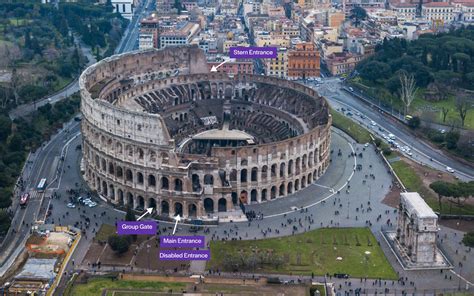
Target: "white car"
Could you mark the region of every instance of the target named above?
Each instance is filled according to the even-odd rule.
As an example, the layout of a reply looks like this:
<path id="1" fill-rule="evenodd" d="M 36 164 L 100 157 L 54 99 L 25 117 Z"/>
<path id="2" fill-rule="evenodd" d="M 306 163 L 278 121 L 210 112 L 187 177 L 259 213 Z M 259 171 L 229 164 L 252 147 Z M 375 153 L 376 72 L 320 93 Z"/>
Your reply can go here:
<path id="1" fill-rule="evenodd" d="M 75 204 L 71 203 L 68 203 L 67 206 L 69 208 L 75 208 L 76 207 Z"/>
<path id="2" fill-rule="evenodd" d="M 89 203 L 87 206 L 90 208 L 92 208 L 96 206 L 97 206 L 97 204 L 93 202 L 94 203 Z"/>
<path id="3" fill-rule="evenodd" d="M 454 169 L 450 168 L 452 167 L 447 166 L 446 168 L 446 172 L 447 171 L 451 173 L 454 173 L 455 172 Z"/>
<path id="4" fill-rule="evenodd" d="M 396 139 L 395 135 L 394 135 L 390 133 L 388 136 L 391 140 L 395 140 Z"/>
<path id="5" fill-rule="evenodd" d="M 369 145 L 369 143 L 367 143 L 363 146 L 366 147 L 370 146 Z"/>
<path id="6" fill-rule="evenodd" d="M 409 151 L 409 152 L 406 153 L 410 156 L 413 156 L 413 153 Z"/>
<path id="7" fill-rule="evenodd" d="M 371 124 L 372 126 L 376 126 L 377 125 L 376 122 L 375 123 L 372 119 Z"/>

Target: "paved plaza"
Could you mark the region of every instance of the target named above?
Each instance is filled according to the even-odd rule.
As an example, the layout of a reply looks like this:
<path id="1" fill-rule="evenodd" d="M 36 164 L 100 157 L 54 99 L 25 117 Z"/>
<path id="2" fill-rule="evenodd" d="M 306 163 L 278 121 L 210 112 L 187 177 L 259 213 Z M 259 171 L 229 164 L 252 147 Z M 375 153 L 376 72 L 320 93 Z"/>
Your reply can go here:
<path id="1" fill-rule="evenodd" d="M 436 289 L 457 289 L 459 285 L 466 288 L 466 282 L 454 273 L 460 274 L 464 278 L 472 282 L 474 278 L 473 271 L 474 261 L 470 252 L 459 244 L 463 234 L 441 226 L 440 237 L 446 236 L 441 243 L 446 254 L 453 264 L 455 273 L 445 270 L 442 274 L 439 270 L 425 271 L 404 271 L 380 234 L 381 228 L 396 224 L 397 213 L 394 209 L 381 202 L 389 192 L 393 179 L 388 169 L 372 145 L 357 144 L 341 131 L 333 129 L 331 151 L 331 163 L 326 173 L 313 184 L 291 196 L 259 204 L 248 205 L 247 209 L 263 214 L 263 219 L 246 222 L 222 223 L 217 226 L 210 226 L 206 235 L 209 239 L 258 239 L 268 237 L 285 236 L 321 227 L 370 227 L 379 242 L 385 254 L 399 275 L 404 278 L 404 282 L 387 282 L 388 288 L 407 291 L 416 289 L 420 290 L 427 289 L 426 294 L 432 293 Z M 66 208 L 67 198 L 66 189 L 84 187 L 77 164 L 80 159 L 80 150 L 74 149 L 80 141 L 80 136 L 72 141 L 67 150 L 60 187 L 56 191 L 62 198 L 50 200 L 55 209 L 45 223 L 53 222 L 63 224 L 73 224 L 87 217 L 92 221 L 74 254 L 75 262 L 82 262 L 94 235 L 102 223 L 113 224 L 124 217 L 124 213 L 102 202 L 95 208 L 80 207 L 73 209 Z M 353 290 L 358 287 L 383 291 L 385 285 L 384 281 L 375 283 L 373 279 L 362 280 L 358 279 L 345 280 L 327 279 L 335 283 L 340 292 Z M 190 273 L 200 272 L 207 273 L 204 262 L 195 261 L 191 263 Z M 172 223 L 160 222 L 161 233 L 171 233 Z M 177 234 L 189 234 L 187 225 L 179 225 Z M 88 269 L 88 265 L 70 266 L 69 270 L 78 268 Z M 222 273 L 221 276 L 236 276 Z M 283 274 L 281 278 L 292 277 Z M 292 219 L 292 227 L 288 222 Z M 459 262 L 463 265 L 462 271 Z M 133 270 L 139 271 L 140 267 Z M 102 271 L 108 270 L 103 267 Z M 409 283 L 414 282 L 414 286 Z"/>

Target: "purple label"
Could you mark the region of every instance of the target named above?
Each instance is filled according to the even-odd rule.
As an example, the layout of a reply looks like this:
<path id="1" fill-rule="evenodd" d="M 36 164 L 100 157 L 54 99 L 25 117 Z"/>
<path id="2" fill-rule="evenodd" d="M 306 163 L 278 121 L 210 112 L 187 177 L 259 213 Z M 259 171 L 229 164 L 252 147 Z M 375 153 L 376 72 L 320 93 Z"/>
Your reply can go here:
<path id="1" fill-rule="evenodd" d="M 246 59 L 251 58 L 255 59 L 256 58 L 276 58 L 277 56 L 277 48 L 275 47 L 230 47 L 230 58 L 242 59 L 244 58 Z"/>
<path id="2" fill-rule="evenodd" d="M 196 260 L 210 260 L 210 251 L 208 250 L 160 250 L 159 253 L 159 259 L 162 260 L 181 260 L 185 261 Z"/>
<path id="3" fill-rule="evenodd" d="M 156 234 L 157 226 L 157 222 L 153 221 L 119 221 L 117 224 L 117 234 L 120 235 L 154 235 Z"/>
<path id="4" fill-rule="evenodd" d="M 160 239 L 160 247 L 162 248 L 171 247 L 194 248 L 198 248 L 205 247 L 205 237 L 203 236 L 161 236 Z"/>

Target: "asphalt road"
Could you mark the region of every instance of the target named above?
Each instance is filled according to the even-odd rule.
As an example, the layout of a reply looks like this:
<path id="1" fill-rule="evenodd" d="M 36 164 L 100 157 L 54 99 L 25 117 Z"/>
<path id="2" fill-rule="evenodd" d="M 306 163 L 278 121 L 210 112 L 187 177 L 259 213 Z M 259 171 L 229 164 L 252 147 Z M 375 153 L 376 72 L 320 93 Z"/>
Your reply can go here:
<path id="1" fill-rule="evenodd" d="M 394 119 L 388 114 L 379 112 L 376 106 L 371 107 L 356 98 L 348 92 L 342 89 L 343 85 L 338 78 L 332 77 L 328 78 L 324 78 L 323 82 L 317 86 L 314 84 L 310 84 L 321 93 L 320 94 L 326 97 L 333 107 L 337 109 L 343 108 L 351 107 L 352 119 L 372 130 L 372 132 L 381 136 L 383 134 L 388 135 L 390 132 L 396 136 L 396 141 L 404 146 L 409 146 L 413 153 L 412 159 L 420 163 L 425 164 L 438 170 L 445 171 L 447 166 L 454 168 L 456 176 L 465 181 L 474 180 L 474 169 L 448 156 L 440 150 L 432 147 L 424 141 L 414 136 L 405 125 Z M 367 118 L 363 119 L 356 115 L 356 111 L 363 115 Z M 374 121 L 376 125 L 372 126 L 370 121 Z M 383 128 L 383 132 L 379 130 L 379 127 Z"/>
<path id="2" fill-rule="evenodd" d="M 60 187 L 61 177 L 57 168 L 64 169 L 61 157 L 66 152 L 72 138 L 78 139 L 77 135 L 80 131 L 78 122 L 70 121 L 62 130 L 27 159 L 23 174 L 23 179 L 26 185 L 25 192 L 29 192 L 31 197 L 27 207 L 24 209 L 20 208 L 17 203 L 12 209 L 15 214 L 12 220 L 12 224 L 0 247 L 0 276 L 6 272 L 24 245 L 25 240 L 30 231 L 31 226 L 37 220 L 43 221 L 48 210 L 51 194 L 56 190 L 48 189 L 42 193 L 36 191 L 35 188 L 41 178 L 47 178 L 48 182 L 48 188 L 56 188 Z M 129 25 L 119 46 L 119 52 L 126 52 L 135 49 L 137 46 L 139 27 L 138 26 L 138 20 L 146 15 L 153 8 L 154 4 L 152 0 L 146 0 L 145 4 L 141 6 L 137 9 L 136 17 Z M 66 98 L 79 90 L 78 79 L 68 85 L 65 89 L 51 96 L 38 101 L 34 104 L 21 105 L 9 113 L 11 119 L 27 115 L 39 107 L 49 103 L 52 104 Z M 88 59 L 88 65 L 95 63 L 95 59 L 88 47 L 83 44 L 76 37 L 76 42 L 80 47 L 84 54 Z M 76 177 L 76 182 L 81 178 Z"/>

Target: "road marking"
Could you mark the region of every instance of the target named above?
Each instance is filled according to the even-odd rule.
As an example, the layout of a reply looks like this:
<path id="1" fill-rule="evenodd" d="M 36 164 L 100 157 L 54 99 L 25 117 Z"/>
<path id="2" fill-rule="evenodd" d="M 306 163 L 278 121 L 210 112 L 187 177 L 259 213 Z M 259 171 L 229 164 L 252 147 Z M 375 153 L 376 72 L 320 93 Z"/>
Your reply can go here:
<path id="1" fill-rule="evenodd" d="M 457 273 L 452 269 L 449 271 L 451 272 L 458 277 L 463 280 L 468 284 L 471 286 L 474 286 L 474 283 L 471 282 L 459 274 Z"/>
<path id="2" fill-rule="evenodd" d="M 321 200 L 307 206 L 302 207 L 299 209 L 305 209 L 310 208 L 319 204 L 327 200 L 333 196 L 339 191 L 346 187 L 352 178 L 355 172 L 355 170 L 353 169 L 350 176 L 349 177 L 345 183 L 336 191 L 332 193 L 325 198 L 321 199 Z M 276 217 L 296 212 L 293 209 L 292 211 L 288 211 L 281 213 L 265 216 L 262 218 L 264 219 Z M 351 143 L 349 141 L 348 144 L 350 147 L 353 153 L 355 153 L 355 151 Z M 358 158 L 354 157 L 354 169 L 357 165 L 357 159 Z"/>

